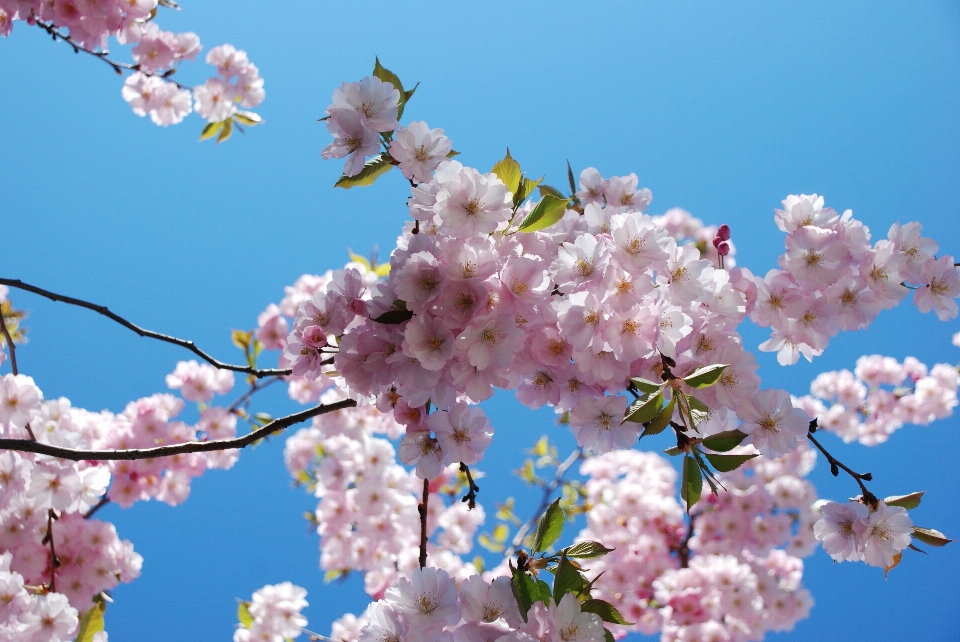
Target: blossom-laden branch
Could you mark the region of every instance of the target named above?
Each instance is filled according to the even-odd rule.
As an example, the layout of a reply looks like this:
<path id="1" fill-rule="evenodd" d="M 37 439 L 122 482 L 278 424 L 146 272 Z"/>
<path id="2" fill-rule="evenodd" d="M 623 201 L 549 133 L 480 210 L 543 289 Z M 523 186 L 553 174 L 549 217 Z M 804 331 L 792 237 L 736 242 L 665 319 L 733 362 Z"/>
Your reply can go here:
<path id="1" fill-rule="evenodd" d="M 259 369 L 249 366 L 243 366 L 221 362 L 202 350 L 191 341 L 167 335 L 143 328 L 110 311 L 107 307 L 76 298 L 58 294 L 23 282 L 16 279 L 0 278 L 0 284 L 26 291 L 42 296 L 51 300 L 88 309 L 98 313 L 133 331 L 140 336 L 149 338 L 176 345 L 188 349 L 205 361 L 217 368 L 252 375 L 258 378 L 288 375 L 293 371 L 289 369 Z"/>
<path id="2" fill-rule="evenodd" d="M 833 476 L 838 476 L 841 469 L 848 473 L 857 483 L 860 487 L 862 493 L 863 503 L 868 505 L 875 509 L 878 505 L 878 498 L 869 491 L 862 481 L 872 481 L 872 473 L 857 473 L 831 455 L 819 442 L 812 434 L 818 430 L 817 419 L 812 419 L 809 425 L 809 431 L 807 437 L 827 459 L 830 465 Z"/>
<path id="3" fill-rule="evenodd" d="M 190 453 L 219 451 L 243 448 L 274 433 L 317 416 L 345 408 L 356 406 L 356 401 L 347 399 L 331 404 L 318 406 L 273 420 L 259 429 L 237 438 L 206 441 L 195 441 L 141 449 L 109 450 L 86 450 L 61 447 L 24 439 L 0 439 L 0 450 L 9 450 L 35 453 L 75 461 L 106 461 L 150 459 Z"/>
<path id="4" fill-rule="evenodd" d="M 108 58 L 110 52 L 105 50 L 98 51 L 92 50 L 73 40 L 69 35 L 62 32 L 52 23 L 36 20 L 36 25 L 45 31 L 56 41 L 60 40 L 72 47 L 75 53 L 84 52 L 102 61 L 112 68 L 117 75 L 121 75 L 126 71 L 138 71 L 146 76 L 157 76 L 175 84 L 179 88 L 183 90 L 190 90 L 191 88 L 170 78 L 176 71 L 175 67 L 166 70 L 162 73 L 155 73 L 150 71 L 142 70 L 139 64 L 117 62 Z"/>

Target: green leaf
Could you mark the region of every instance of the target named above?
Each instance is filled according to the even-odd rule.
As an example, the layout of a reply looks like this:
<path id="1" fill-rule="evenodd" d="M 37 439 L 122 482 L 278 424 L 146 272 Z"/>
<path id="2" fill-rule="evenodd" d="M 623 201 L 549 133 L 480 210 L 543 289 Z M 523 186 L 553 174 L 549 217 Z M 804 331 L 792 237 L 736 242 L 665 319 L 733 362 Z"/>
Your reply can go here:
<path id="1" fill-rule="evenodd" d="M 519 189 L 514 195 L 513 203 L 515 207 L 519 207 L 530 195 L 533 191 L 540 183 L 544 179 L 543 175 L 541 178 L 534 181 L 524 177 L 522 178 Z"/>
<path id="2" fill-rule="evenodd" d="M 669 424 L 674 412 L 676 399 L 672 398 L 665 408 L 663 408 L 656 417 L 647 424 L 640 437 L 655 435 L 663 431 Z"/>
<path id="3" fill-rule="evenodd" d="M 925 491 L 920 491 L 904 495 L 887 497 L 882 501 L 889 506 L 898 506 L 909 510 L 917 507 L 921 502 L 922 497 Z"/>
<path id="4" fill-rule="evenodd" d="M 451 150 L 446 156 L 448 158 L 452 158 L 456 156 L 460 155 L 460 152 L 455 150 Z"/>
<path id="5" fill-rule="evenodd" d="M 413 312 L 406 310 L 389 310 L 379 316 L 371 319 L 372 321 L 387 325 L 397 325 L 406 321 L 407 321 L 413 317 Z"/>
<path id="6" fill-rule="evenodd" d="M 500 161 L 493 166 L 492 172 L 497 175 L 511 193 L 516 194 L 520 187 L 522 175 L 520 166 L 511 156 L 508 147 L 507 149 L 506 156 Z"/>
<path id="7" fill-rule="evenodd" d="M 343 176 L 335 183 L 335 187 L 340 187 L 346 189 L 359 186 L 365 186 L 373 184 L 378 178 L 392 169 L 393 165 L 389 160 L 388 154 L 384 153 L 368 161 L 357 175 L 351 177 Z"/>
<path id="8" fill-rule="evenodd" d="M 578 594 L 586 584 L 585 578 L 570 562 L 565 555 L 561 555 L 561 558 L 555 573 L 553 596 L 555 603 L 559 604 L 564 595 L 569 592 Z"/>
<path id="9" fill-rule="evenodd" d="M 515 598 L 516 598 L 524 621 L 527 621 L 527 613 L 532 605 L 539 597 L 540 590 L 535 580 L 525 572 L 517 568 L 513 568 L 511 563 L 512 575 L 512 580 L 511 584 Z"/>
<path id="10" fill-rule="evenodd" d="M 403 104 L 401 108 L 398 108 L 398 120 L 402 112 L 406 105 L 413 96 L 415 92 L 419 86 L 419 81 L 413 88 L 409 90 L 402 93 L 403 100 Z"/>
<path id="11" fill-rule="evenodd" d="M 249 602 L 241 601 L 238 607 L 238 618 L 241 625 L 245 628 L 249 629 L 254 622 L 254 619 L 250 613 L 248 608 L 250 603 Z"/>
<path id="12" fill-rule="evenodd" d="M 565 518 L 564 513 L 559 504 L 560 500 L 558 499 L 549 505 L 538 524 L 532 548 L 532 552 L 540 552 L 545 550 L 554 544 L 562 533 Z"/>
<path id="13" fill-rule="evenodd" d="M 547 185 L 540 185 L 539 189 L 541 196 L 551 195 L 568 201 L 568 197 L 561 192 L 557 189 L 551 186 Z"/>
<path id="14" fill-rule="evenodd" d="M 581 612 L 593 613 L 599 616 L 605 622 L 623 625 L 630 625 L 635 624 L 626 621 L 615 607 L 608 602 L 598 599 L 587 599 L 581 603 Z"/>
<path id="15" fill-rule="evenodd" d="M 402 115 L 408 97 L 399 78 L 392 72 L 384 68 L 380 63 L 378 58 L 375 58 L 375 65 L 373 75 L 382 81 L 391 83 L 394 88 L 399 91 L 400 95 L 398 109 L 398 120 Z M 412 95 L 412 91 L 409 93 Z"/>
<path id="16" fill-rule="evenodd" d="M 584 541 L 573 545 L 563 550 L 568 558 L 581 559 L 587 559 L 601 557 L 614 550 L 606 547 L 600 543 L 595 541 Z"/>
<path id="17" fill-rule="evenodd" d="M 537 578 L 536 583 L 539 590 L 539 594 L 538 599 L 544 603 L 545 605 L 549 604 L 551 596 L 551 590 L 549 584 L 543 580 Z"/>
<path id="18" fill-rule="evenodd" d="M 220 121 L 216 122 L 212 122 L 207 124 L 202 131 L 199 141 L 201 142 L 214 137 L 219 133 L 224 124 L 224 121 Z"/>
<path id="19" fill-rule="evenodd" d="M 233 120 L 227 120 L 223 122 L 223 126 L 217 138 L 217 145 L 229 139 L 232 134 L 233 130 Z"/>
<path id="20" fill-rule="evenodd" d="M 727 452 L 738 446 L 748 435 L 739 430 L 734 429 L 709 436 L 703 439 L 702 444 L 709 449 L 718 452 Z"/>
<path id="21" fill-rule="evenodd" d="M 649 422 L 657 416 L 660 412 L 663 400 L 662 392 L 658 392 L 654 395 L 649 395 L 636 400 L 630 404 L 626 411 L 624 421 L 628 421 L 638 423 L 645 423 Z"/>
<path id="22" fill-rule="evenodd" d="M 701 401 L 689 395 L 685 395 L 685 396 L 693 423 L 695 428 L 709 416 L 709 408 Z"/>
<path id="23" fill-rule="evenodd" d="M 74 642 L 92 642 L 93 637 L 96 633 L 104 631 L 104 618 L 105 602 L 98 601 L 88 610 L 83 615 L 80 620 Z"/>
<path id="24" fill-rule="evenodd" d="M 526 232 L 540 231 L 549 227 L 560 221 L 566 211 L 567 199 L 545 194 L 520 225 L 519 231 Z"/>
<path id="25" fill-rule="evenodd" d="M 740 455 L 723 455 L 707 453 L 703 453 L 707 459 L 714 467 L 718 472 L 729 472 L 738 468 L 747 461 L 758 456 L 758 454 Z"/>
<path id="26" fill-rule="evenodd" d="M 913 527 L 913 537 L 922 542 L 931 546 L 940 547 L 955 541 L 946 537 L 946 536 L 938 530 L 919 527 Z"/>
<path id="27" fill-rule="evenodd" d="M 234 118 L 242 124 L 250 126 L 254 126 L 262 123 L 263 121 L 259 115 L 253 112 L 245 111 L 238 111 L 234 114 Z"/>
<path id="28" fill-rule="evenodd" d="M 659 384 L 642 378 L 630 378 L 629 380 L 632 385 L 642 392 L 648 394 L 656 392 L 660 390 L 664 387 L 664 383 Z"/>
<path id="29" fill-rule="evenodd" d="M 676 456 L 684 453 L 684 451 L 678 447 L 672 447 L 662 451 L 669 456 Z"/>
<path id="30" fill-rule="evenodd" d="M 703 482 L 702 475 L 698 463 L 689 455 L 684 457 L 683 468 L 683 480 L 681 490 L 681 498 L 686 501 L 688 513 L 698 501 L 701 495 Z"/>
<path id="31" fill-rule="evenodd" d="M 604 642 L 616 642 L 616 640 L 613 635 L 608 629 L 604 628 Z"/>
<path id="32" fill-rule="evenodd" d="M 715 364 L 698 368 L 690 375 L 683 378 L 684 382 L 691 387 L 700 389 L 714 385 L 718 381 L 728 364 Z"/>
<path id="33" fill-rule="evenodd" d="M 573 172 L 569 160 L 567 160 L 568 175 L 568 179 L 571 190 L 571 194 L 576 194 L 577 188 Z"/>

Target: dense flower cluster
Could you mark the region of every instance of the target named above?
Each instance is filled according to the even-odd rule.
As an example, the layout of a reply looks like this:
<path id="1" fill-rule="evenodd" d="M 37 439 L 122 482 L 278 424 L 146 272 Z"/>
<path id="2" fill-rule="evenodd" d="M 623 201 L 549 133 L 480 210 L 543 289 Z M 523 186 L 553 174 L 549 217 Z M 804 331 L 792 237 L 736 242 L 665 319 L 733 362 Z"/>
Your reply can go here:
<path id="1" fill-rule="evenodd" d="M 160 29 L 154 20 L 159 0 L 104 0 L 95 2 L 72 0 L 0 0 L 0 36 L 8 36 L 17 20 L 33 25 L 39 22 L 51 29 L 58 29 L 76 45 L 92 51 L 106 52 L 108 39 L 114 36 L 119 44 L 132 45 L 133 73 L 127 78 L 121 92 L 123 98 L 138 116 L 149 115 L 155 124 L 165 126 L 180 123 L 193 109 L 210 122 L 227 121 L 236 114 L 238 105 L 248 108 L 256 107 L 264 98 L 263 81 L 256 66 L 249 62 L 245 53 L 228 44 L 216 47 L 207 54 L 206 62 L 216 67 L 218 74 L 192 90 L 170 79 L 182 61 L 195 59 L 202 48 L 198 35 L 192 32 L 174 33 Z"/>
<path id="2" fill-rule="evenodd" d="M 898 506 L 888 506 L 882 500 L 876 508 L 870 508 L 859 502 L 838 503 L 826 502 L 819 507 L 822 515 L 815 525 L 816 537 L 823 542 L 824 549 L 836 561 L 864 561 L 873 566 L 888 567 L 894 564 L 894 556 L 911 544 L 913 524 L 905 509 Z"/>
<path id="3" fill-rule="evenodd" d="M 958 403 L 957 394 L 960 378 L 956 367 L 946 363 L 936 364 L 930 369 L 913 357 L 908 357 L 901 363 L 891 357 L 869 355 L 858 358 L 854 372 L 844 370 L 822 373 L 810 384 L 811 395 L 801 397 L 796 403 L 812 416 L 818 417 L 820 426 L 837 434 L 846 442 L 858 441 L 867 445 L 874 445 L 886 441 L 890 434 L 906 424 L 927 425 L 935 420 L 950 416 Z"/>
<path id="4" fill-rule="evenodd" d="M 233 642 L 282 642 L 298 637 L 308 622 L 300 612 L 309 605 L 305 600 L 306 590 L 289 582 L 284 582 L 280 584 L 264 586 L 253 594 L 252 601 L 243 605 L 250 619 L 234 632 Z"/>
<path id="5" fill-rule="evenodd" d="M 813 195 L 788 196 L 775 216 L 778 227 L 787 234 L 785 241 L 786 252 L 779 258 L 780 270 L 771 270 L 762 281 L 757 280 L 757 303 L 750 317 L 759 325 L 772 327 L 771 338 L 760 346 L 760 350 L 777 352 L 778 361 L 784 365 L 795 363 L 801 354 L 809 360 L 822 353 L 831 337 L 841 330 L 855 330 L 867 327 L 881 310 L 894 307 L 909 294 L 908 284 L 916 284 L 913 300 L 922 313 L 935 310 L 939 319 L 944 321 L 957 317 L 958 308 L 954 298 L 960 295 L 960 276 L 950 255 L 936 257 L 937 243 L 920 235 L 921 225 L 916 222 L 892 225 L 886 238 L 870 245 L 870 230 L 854 218 L 850 209 L 840 215 L 834 209 L 824 206 L 823 196 Z"/>

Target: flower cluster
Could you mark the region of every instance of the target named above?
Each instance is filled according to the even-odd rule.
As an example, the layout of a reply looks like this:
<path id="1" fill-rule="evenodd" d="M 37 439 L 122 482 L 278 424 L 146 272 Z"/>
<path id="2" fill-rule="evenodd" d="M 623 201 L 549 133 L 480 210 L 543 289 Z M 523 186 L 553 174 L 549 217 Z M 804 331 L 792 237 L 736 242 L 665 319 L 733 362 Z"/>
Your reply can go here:
<path id="1" fill-rule="evenodd" d="M 11 554 L 3 551 L 0 555 L 0 639 L 24 642 L 67 642 L 72 640 L 79 623 L 78 611 L 70 605 L 66 597 L 60 593 L 32 594 L 26 590 L 23 576 L 15 570 L 11 570 Z M 93 642 L 106 642 L 106 634 L 100 633 L 93 636 Z"/>
<path id="2" fill-rule="evenodd" d="M 826 502 L 820 506 L 821 517 L 814 526 L 817 539 L 821 540 L 826 551 L 835 561 L 864 561 L 871 566 L 886 567 L 894 566 L 894 556 L 910 545 L 914 524 L 903 507 L 886 505 L 882 500 L 877 506 L 869 508 L 860 502 L 848 502 L 844 503 Z"/>
<path id="3" fill-rule="evenodd" d="M 772 270 L 761 280 L 757 279 L 757 303 L 751 317 L 759 326 L 772 328 L 771 338 L 760 346 L 760 350 L 777 352 L 778 361 L 785 365 L 795 363 L 801 354 L 809 360 L 822 353 L 831 337 L 841 330 L 855 330 L 867 327 L 881 310 L 894 307 L 909 294 L 908 284 L 916 284 L 913 300 L 922 313 L 935 310 L 939 319 L 946 321 L 957 316 L 958 308 L 954 298 L 960 294 L 960 275 L 951 256 L 934 257 L 939 245 L 920 235 L 921 225 L 915 222 L 890 227 L 888 238 L 870 245 L 870 230 L 854 218 L 850 209 L 840 215 L 834 209 L 824 206 L 824 197 L 815 195 L 788 196 L 783 202 L 784 210 L 777 210 L 776 223 L 786 233 L 785 252 L 779 259 L 780 270 Z"/>
<path id="4" fill-rule="evenodd" d="M 283 642 L 298 637 L 307 623 L 307 619 L 300 612 L 309 605 L 305 599 L 307 591 L 289 582 L 284 582 L 280 584 L 264 586 L 253 594 L 252 601 L 242 603 L 241 612 L 245 614 L 244 620 L 235 632 L 233 638 L 234 642 Z"/>
<path id="5" fill-rule="evenodd" d="M 812 467 L 816 455 L 803 447 L 787 456 L 776 460 L 754 460 L 750 465 L 721 477 L 727 492 L 709 498 L 690 518 L 694 529 L 685 536 L 684 511 L 674 498 L 676 474 L 673 468 L 659 455 L 629 451 L 612 452 L 586 461 L 580 471 L 590 477 L 586 483 L 587 527 L 577 539 L 598 541 L 615 551 L 590 563 L 591 573 L 601 574 L 595 585 L 600 596 L 615 605 L 633 625 L 625 629 L 651 634 L 662 630 L 661 640 L 734 640 L 761 639 L 766 630 L 788 630 L 808 613 L 813 601 L 800 583 L 804 563 L 793 555 L 808 556 L 814 548 L 813 524 L 817 516 L 810 505 L 817 499 L 813 487 L 802 478 Z"/>
<path id="6" fill-rule="evenodd" d="M 238 112 L 237 105 L 253 109 L 264 99 L 263 81 L 256 66 L 249 62 L 245 53 L 228 44 L 216 47 L 208 53 L 206 61 L 217 68 L 218 75 L 192 90 L 170 79 L 184 60 L 194 60 L 202 48 L 198 35 L 191 32 L 178 33 L 162 30 L 154 20 L 159 0 L 104 0 L 95 2 L 71 0 L 0 0 L 0 36 L 10 35 L 14 21 L 22 20 L 31 25 L 39 24 L 52 33 L 101 56 L 106 56 L 108 38 L 112 36 L 121 44 L 132 45 L 133 64 L 112 63 L 117 71 L 126 68 L 135 71 L 125 81 L 120 94 L 137 116 L 149 115 L 154 123 L 164 127 L 181 122 L 194 109 L 211 123 L 228 121 L 236 115 L 243 124 L 255 125 L 261 120 L 254 113 Z"/>
<path id="7" fill-rule="evenodd" d="M 949 417 L 958 403 L 957 394 L 960 378 L 957 368 L 949 364 L 935 364 L 931 369 L 913 357 L 907 357 L 902 363 L 893 358 L 879 355 L 869 355 L 858 358 L 854 372 L 844 370 L 821 373 L 810 385 L 811 394 L 796 401 L 811 416 L 818 417 L 820 427 L 834 432 L 847 442 L 857 441 L 867 445 L 875 445 L 886 441 L 890 434 L 906 424 L 927 425 L 937 419 Z"/>

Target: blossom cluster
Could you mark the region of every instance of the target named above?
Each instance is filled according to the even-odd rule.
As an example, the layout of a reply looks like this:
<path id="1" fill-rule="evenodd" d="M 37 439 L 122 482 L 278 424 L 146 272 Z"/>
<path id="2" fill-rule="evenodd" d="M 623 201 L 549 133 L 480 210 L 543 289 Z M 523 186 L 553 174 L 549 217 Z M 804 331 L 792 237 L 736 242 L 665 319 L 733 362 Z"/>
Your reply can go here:
<path id="1" fill-rule="evenodd" d="M 159 0 L 104 0 L 96 2 L 83 2 L 75 0 L 0 0 L 0 37 L 9 35 L 16 20 L 32 25 L 40 23 L 50 30 L 59 30 L 76 45 L 99 53 L 106 52 L 108 39 L 113 36 L 119 44 L 132 46 L 133 72 L 125 81 L 120 94 L 137 116 L 149 116 L 156 125 L 165 126 L 180 123 L 193 109 L 210 122 L 228 121 L 238 113 L 238 106 L 254 108 L 264 99 L 263 81 L 256 66 L 248 61 L 246 53 L 227 44 L 212 48 L 205 61 L 216 68 L 218 74 L 192 90 L 170 78 L 184 60 L 194 60 L 202 48 L 199 37 L 193 32 L 175 33 L 161 29 L 154 20 Z M 244 124 L 256 124 L 260 120 L 255 114 L 242 114 Z"/>
<path id="2" fill-rule="evenodd" d="M 378 599 L 398 577 L 407 576 L 417 568 L 420 525 L 417 507 L 423 484 L 397 463 L 394 447 L 388 439 L 395 439 L 404 431 L 391 414 L 380 413 L 374 405 L 361 405 L 316 417 L 311 427 L 300 430 L 288 439 L 284 454 L 288 470 L 297 482 L 308 486 L 319 500 L 314 514 L 321 547 L 320 565 L 331 577 L 354 571 L 363 572 L 366 592 Z M 442 470 L 430 484 L 427 520 L 428 554 L 432 563 L 460 576 L 472 568 L 457 556 L 472 551 L 474 534 L 486 516 L 480 504 L 471 510 L 461 501 L 443 502 L 440 490 L 453 487 L 456 480 L 456 468 Z M 321 402 L 330 403 L 343 397 L 340 391 L 333 389 L 321 395 Z"/>
<path id="3" fill-rule="evenodd" d="M 784 242 L 786 250 L 779 260 L 780 269 L 770 270 L 762 280 L 757 280 L 757 303 L 750 317 L 759 325 L 772 328 L 771 338 L 759 346 L 761 350 L 777 352 L 778 361 L 785 365 L 795 363 L 801 354 L 809 360 L 822 353 L 831 338 L 841 330 L 855 330 L 867 327 L 882 309 L 892 308 L 907 296 L 911 284 L 915 287 L 913 301 L 921 312 L 935 311 L 941 321 L 957 317 L 958 307 L 953 299 L 960 294 L 960 275 L 949 255 L 934 256 L 939 248 L 936 242 L 920 235 L 921 225 L 916 222 L 892 225 L 886 238 L 871 245 L 869 229 L 853 217 L 850 209 L 841 214 L 825 206 L 823 196 L 813 195 L 788 196 L 775 218 L 778 227 L 787 234 Z"/>
<path id="4" fill-rule="evenodd" d="M 868 507 L 862 503 L 853 501 L 844 503 L 826 502 L 820 506 L 821 517 L 815 525 L 816 538 L 822 541 L 825 551 L 836 561 L 864 561 L 871 566 L 888 567 L 894 565 L 894 557 L 901 551 L 911 545 L 913 524 L 905 508 L 898 506 L 889 506 L 881 500 L 876 507 Z"/>
<path id="5" fill-rule="evenodd" d="M 8 552 L 2 552 L 0 556 L 0 639 L 24 642 L 55 642 L 72 640 L 79 623 L 78 611 L 69 604 L 67 597 L 60 593 L 32 594 L 25 588 L 23 575 L 11 569 L 12 555 Z M 106 642 L 106 633 L 98 633 L 93 638 L 93 642 Z"/>
<path id="6" fill-rule="evenodd" d="M 247 621 L 234 631 L 233 642 L 282 642 L 298 637 L 307 623 L 307 619 L 300 612 L 309 605 L 305 600 L 306 590 L 289 582 L 279 584 L 265 586 L 253 593 L 252 601 L 243 603 L 242 608 L 245 612 Z"/>
<path id="7" fill-rule="evenodd" d="M 950 416 L 958 403 L 957 392 L 960 381 L 960 374 L 955 366 L 945 363 L 935 364 L 930 368 L 913 357 L 906 357 L 902 363 L 893 358 L 879 355 L 866 355 L 858 358 L 854 371 L 844 370 L 821 373 L 810 385 L 811 394 L 800 398 L 796 403 L 818 419 L 821 427 L 837 434 L 846 442 L 858 441 L 867 445 L 875 445 L 886 441 L 890 435 L 905 424 L 927 425 L 936 420 Z"/>

